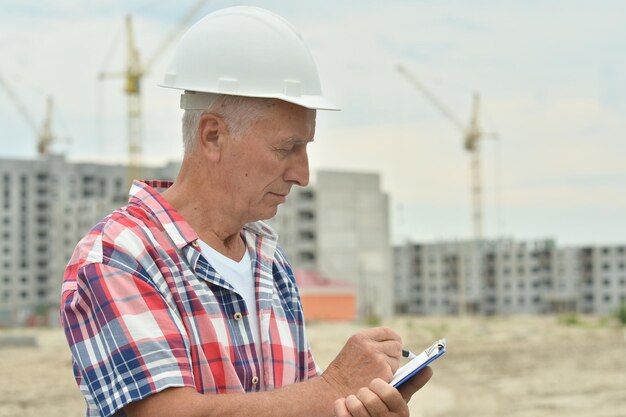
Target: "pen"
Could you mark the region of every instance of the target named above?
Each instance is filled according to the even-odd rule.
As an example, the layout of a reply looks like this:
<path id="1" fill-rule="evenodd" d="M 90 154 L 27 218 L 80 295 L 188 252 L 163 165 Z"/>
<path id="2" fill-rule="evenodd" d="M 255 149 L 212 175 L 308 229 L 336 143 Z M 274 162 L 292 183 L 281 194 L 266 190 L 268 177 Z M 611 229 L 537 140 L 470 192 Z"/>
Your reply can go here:
<path id="1" fill-rule="evenodd" d="M 402 356 L 406 358 L 412 359 L 416 357 L 418 356 L 416 355 L 410 351 L 406 350 L 402 350 Z"/>

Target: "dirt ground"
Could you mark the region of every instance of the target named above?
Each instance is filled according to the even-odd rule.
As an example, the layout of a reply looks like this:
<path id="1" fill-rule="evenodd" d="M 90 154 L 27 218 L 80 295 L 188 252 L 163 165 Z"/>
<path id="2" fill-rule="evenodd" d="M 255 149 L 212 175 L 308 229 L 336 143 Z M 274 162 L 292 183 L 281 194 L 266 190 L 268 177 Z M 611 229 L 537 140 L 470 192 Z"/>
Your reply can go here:
<path id="1" fill-rule="evenodd" d="M 505 417 L 626 417 L 626 330 L 605 319 L 582 317 L 578 323 L 567 325 L 557 317 L 469 318 L 399 318 L 383 323 L 401 333 L 407 347 L 420 352 L 437 338 L 447 337 L 449 351 L 432 365 L 435 374 L 432 380 L 409 402 L 413 417 Z M 37 340 L 37 347 L 0 347 L 0 417 L 84 416 L 84 403 L 72 376 L 70 358 L 61 329 L 0 330 L 0 335 L 34 335 Z M 315 357 L 322 368 L 328 364 L 339 350 L 349 335 L 366 327 L 355 324 L 310 323 L 308 329 Z"/>

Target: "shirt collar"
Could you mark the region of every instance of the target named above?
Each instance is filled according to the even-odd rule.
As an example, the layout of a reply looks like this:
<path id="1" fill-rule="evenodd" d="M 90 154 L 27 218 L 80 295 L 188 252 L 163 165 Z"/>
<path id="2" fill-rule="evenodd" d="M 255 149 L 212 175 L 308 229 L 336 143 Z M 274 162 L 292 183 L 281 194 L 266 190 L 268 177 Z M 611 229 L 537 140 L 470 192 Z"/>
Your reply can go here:
<path id="1" fill-rule="evenodd" d="M 145 181 L 134 180 L 129 193 L 129 205 L 137 205 L 142 207 L 147 212 L 149 217 L 155 218 L 163 227 L 174 243 L 179 249 L 198 239 L 198 235 L 185 220 L 167 200 L 159 194 L 171 186 L 174 182 L 161 180 Z"/>
<path id="2" fill-rule="evenodd" d="M 244 231 L 249 231 L 256 235 L 263 237 L 265 239 L 276 242 L 278 241 L 278 235 L 276 231 L 272 227 L 266 223 L 262 221 L 257 221 L 255 222 L 247 223 L 244 227 Z"/>

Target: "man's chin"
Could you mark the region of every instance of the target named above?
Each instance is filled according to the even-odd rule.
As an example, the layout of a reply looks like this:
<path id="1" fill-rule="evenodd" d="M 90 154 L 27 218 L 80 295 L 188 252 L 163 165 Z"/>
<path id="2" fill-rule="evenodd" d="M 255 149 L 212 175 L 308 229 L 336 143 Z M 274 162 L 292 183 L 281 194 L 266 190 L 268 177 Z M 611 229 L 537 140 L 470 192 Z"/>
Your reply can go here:
<path id="1" fill-rule="evenodd" d="M 261 213 L 259 213 L 257 220 L 261 221 L 264 220 L 268 220 L 274 217 L 277 213 L 278 209 L 278 205 L 277 205 L 272 208 L 269 208 Z"/>

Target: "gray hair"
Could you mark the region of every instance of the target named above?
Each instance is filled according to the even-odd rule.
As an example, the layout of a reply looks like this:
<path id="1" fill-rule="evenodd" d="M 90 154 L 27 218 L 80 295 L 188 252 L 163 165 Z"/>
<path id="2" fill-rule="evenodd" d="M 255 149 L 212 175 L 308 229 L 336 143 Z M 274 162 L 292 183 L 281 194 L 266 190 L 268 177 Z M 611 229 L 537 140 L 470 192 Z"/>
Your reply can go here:
<path id="1" fill-rule="evenodd" d="M 192 152 L 196 144 L 197 137 L 200 120 L 203 114 L 208 113 L 213 113 L 219 116 L 223 119 L 230 134 L 233 138 L 238 138 L 245 132 L 252 122 L 260 120 L 268 113 L 268 111 L 274 104 L 275 99 L 247 97 L 230 95 L 218 95 L 206 109 L 202 110 L 185 110 L 182 119 L 182 128 L 184 151 L 186 155 Z"/>

